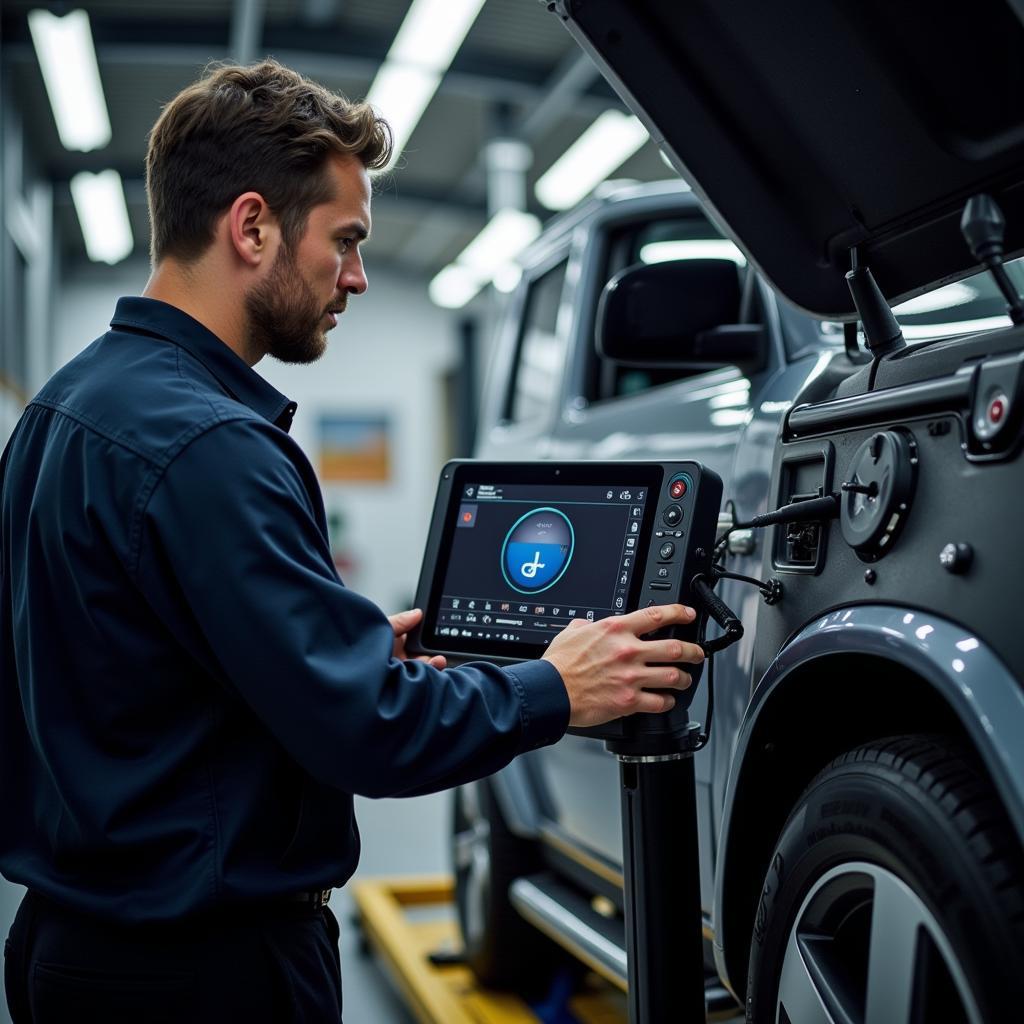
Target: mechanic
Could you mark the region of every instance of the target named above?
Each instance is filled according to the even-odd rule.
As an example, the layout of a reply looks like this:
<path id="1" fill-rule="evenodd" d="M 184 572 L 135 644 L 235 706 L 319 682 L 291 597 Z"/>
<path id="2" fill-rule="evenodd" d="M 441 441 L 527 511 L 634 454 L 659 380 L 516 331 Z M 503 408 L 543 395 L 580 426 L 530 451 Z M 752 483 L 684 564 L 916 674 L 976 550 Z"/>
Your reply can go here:
<path id="1" fill-rule="evenodd" d="M 168 103 L 151 133 L 147 158 L 153 270 L 143 296 L 120 299 L 108 331 L 57 373 L 27 407 L 3 455 L 0 551 L 0 870 L 27 889 L 5 949 L 5 982 L 14 1021 L 340 1021 L 342 1012 L 337 922 L 324 905 L 331 889 L 351 877 L 360 851 L 351 794 L 375 797 L 427 793 L 489 775 L 521 753 L 558 740 L 569 723 L 590 726 L 628 713 L 668 711 L 674 698 L 655 691 L 689 686 L 687 673 L 662 663 L 701 660 L 698 646 L 639 637 L 662 625 L 692 621 L 693 611 L 677 605 L 569 627 L 553 640 L 545 659 L 506 670 L 482 663 L 454 669 L 404 658 L 404 637 L 421 617 L 417 609 L 389 617 L 340 582 L 329 551 L 322 499 L 313 469 L 287 432 L 296 407 L 250 368 L 267 354 L 290 364 L 314 362 L 347 302 L 367 289 L 360 248 L 370 233 L 370 171 L 387 165 L 391 131 L 368 105 L 351 103 L 274 62 L 217 68 Z"/>

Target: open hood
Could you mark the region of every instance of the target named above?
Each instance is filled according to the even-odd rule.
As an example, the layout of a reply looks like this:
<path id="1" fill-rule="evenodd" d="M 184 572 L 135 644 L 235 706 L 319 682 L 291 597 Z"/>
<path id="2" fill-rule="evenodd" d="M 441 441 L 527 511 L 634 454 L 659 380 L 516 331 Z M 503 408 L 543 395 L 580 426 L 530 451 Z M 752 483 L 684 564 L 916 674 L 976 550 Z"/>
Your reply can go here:
<path id="1" fill-rule="evenodd" d="M 549 4 L 644 123 L 669 158 L 751 260 L 787 299 L 815 316 L 849 321 L 856 313 L 844 278 L 855 247 L 859 264 L 868 266 L 891 304 L 978 269 L 958 227 L 964 204 L 975 193 L 993 195 L 1006 217 L 1005 257 L 1024 253 L 1024 0 L 975 0 L 965 5 L 915 0 L 786 0 L 560 0 Z"/>

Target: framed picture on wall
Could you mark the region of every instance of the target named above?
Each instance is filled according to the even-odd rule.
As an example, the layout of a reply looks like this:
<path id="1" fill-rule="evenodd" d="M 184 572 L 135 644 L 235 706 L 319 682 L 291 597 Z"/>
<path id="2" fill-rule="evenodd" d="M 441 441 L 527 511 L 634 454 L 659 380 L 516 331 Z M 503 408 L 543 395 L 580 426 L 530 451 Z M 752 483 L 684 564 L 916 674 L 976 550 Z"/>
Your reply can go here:
<path id="1" fill-rule="evenodd" d="M 350 414 L 325 413 L 320 416 L 318 427 L 319 451 L 319 473 L 322 483 L 353 482 L 382 483 L 390 480 L 391 466 L 391 427 L 389 417 L 384 413 Z"/>

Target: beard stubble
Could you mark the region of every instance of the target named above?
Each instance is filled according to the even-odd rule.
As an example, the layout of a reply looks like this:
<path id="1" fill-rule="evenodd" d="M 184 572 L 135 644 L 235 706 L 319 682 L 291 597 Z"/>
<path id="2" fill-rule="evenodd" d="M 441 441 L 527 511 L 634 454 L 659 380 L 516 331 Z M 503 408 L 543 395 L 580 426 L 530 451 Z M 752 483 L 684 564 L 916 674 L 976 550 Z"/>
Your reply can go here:
<path id="1" fill-rule="evenodd" d="M 266 280 L 251 290 L 245 300 L 248 323 L 249 351 L 265 353 L 284 363 L 307 364 L 318 360 L 326 351 L 327 339 L 322 323 L 327 311 L 318 304 L 313 290 L 300 274 L 293 252 L 286 245 L 280 251 Z M 333 308 L 343 304 L 335 302 Z"/>

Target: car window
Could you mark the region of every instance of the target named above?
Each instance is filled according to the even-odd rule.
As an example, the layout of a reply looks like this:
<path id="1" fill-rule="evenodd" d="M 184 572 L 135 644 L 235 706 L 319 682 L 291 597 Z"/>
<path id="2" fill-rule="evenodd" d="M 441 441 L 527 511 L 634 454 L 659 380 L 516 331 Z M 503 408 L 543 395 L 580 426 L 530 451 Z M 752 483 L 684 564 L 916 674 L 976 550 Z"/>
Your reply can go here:
<path id="1" fill-rule="evenodd" d="M 680 259 L 721 258 L 734 260 L 740 268 L 746 267 L 746 260 L 734 243 L 722 236 L 702 214 L 695 211 L 688 215 L 632 222 L 609 234 L 605 247 L 603 280 L 607 282 L 618 272 L 637 263 L 649 264 Z M 639 393 L 664 384 L 708 371 L 709 367 L 668 369 L 623 367 L 604 359 L 597 353 L 596 346 L 591 346 L 589 367 L 585 377 L 586 399 L 591 402 Z M 593 322 L 596 330 L 596 308 Z M 737 321 L 742 313 L 737 309 Z"/>
<path id="2" fill-rule="evenodd" d="M 567 264 L 567 260 L 563 260 L 529 284 L 510 393 L 509 419 L 517 423 L 546 418 L 556 400 L 564 364 L 568 338 L 566 329 L 559 330 L 559 315 Z"/>

